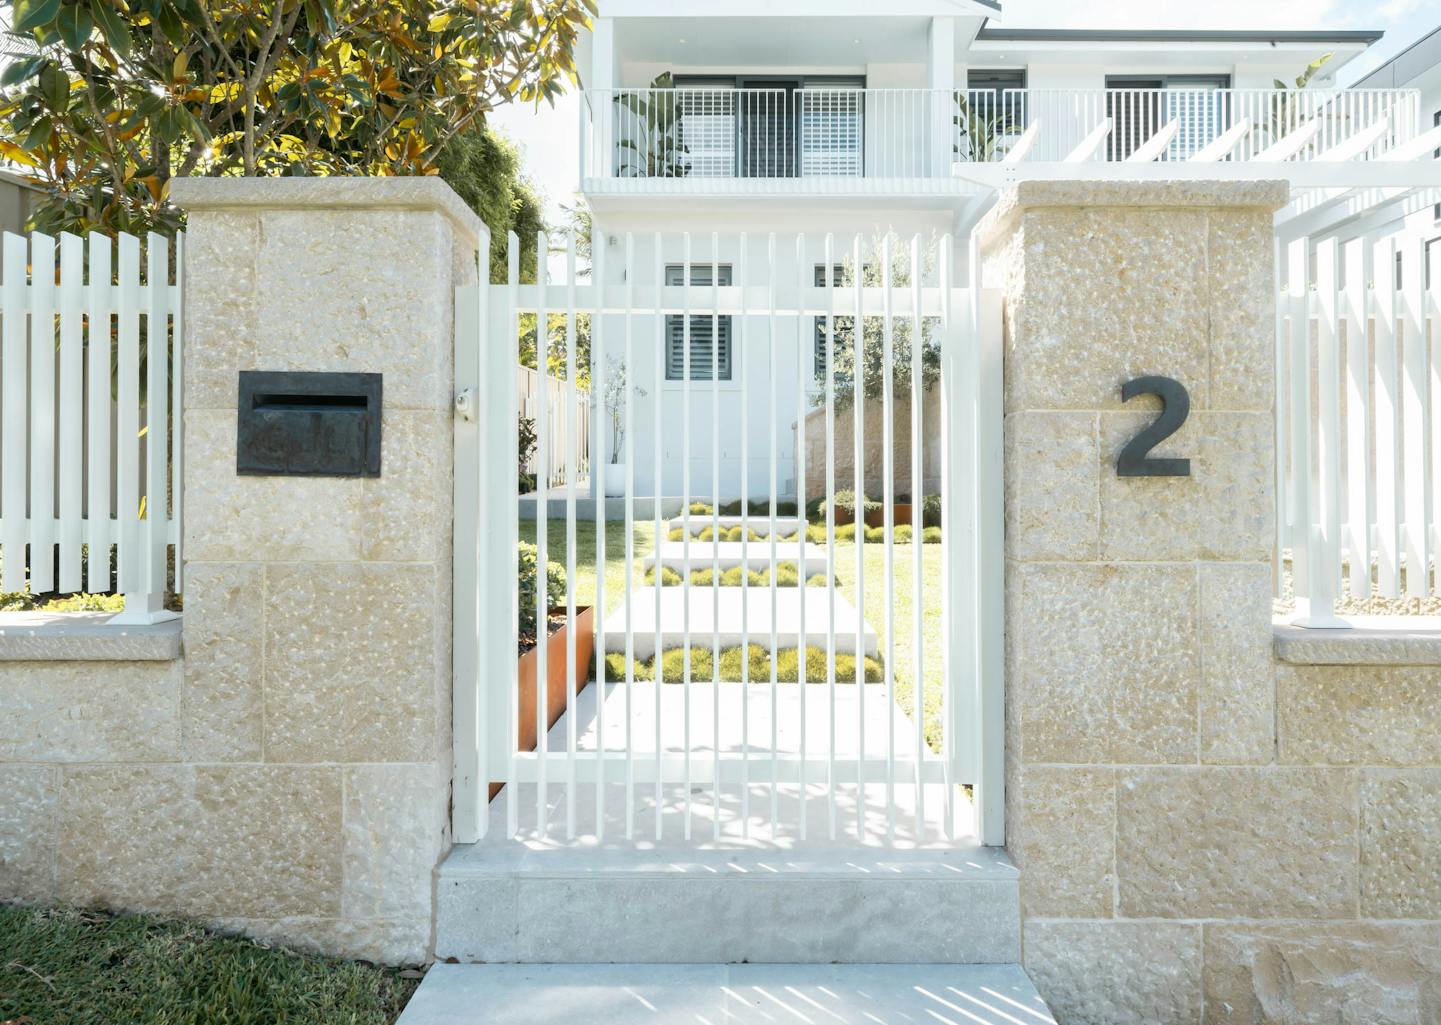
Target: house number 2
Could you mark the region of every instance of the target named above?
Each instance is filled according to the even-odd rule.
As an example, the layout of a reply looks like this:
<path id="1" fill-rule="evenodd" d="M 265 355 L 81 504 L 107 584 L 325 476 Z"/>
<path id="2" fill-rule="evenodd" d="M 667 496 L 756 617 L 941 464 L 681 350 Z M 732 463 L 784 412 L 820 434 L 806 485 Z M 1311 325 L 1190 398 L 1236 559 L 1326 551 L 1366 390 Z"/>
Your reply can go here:
<path id="1" fill-rule="evenodd" d="M 1142 393 L 1155 395 L 1161 399 L 1162 408 L 1156 419 L 1129 442 L 1122 450 L 1117 461 L 1117 475 L 1123 477 L 1190 476 L 1190 460 L 1186 458 L 1152 457 L 1151 450 L 1176 432 L 1188 419 L 1190 402 L 1188 393 L 1184 386 L 1174 379 L 1161 376 L 1143 376 L 1122 384 L 1121 394 L 1123 403 Z"/>

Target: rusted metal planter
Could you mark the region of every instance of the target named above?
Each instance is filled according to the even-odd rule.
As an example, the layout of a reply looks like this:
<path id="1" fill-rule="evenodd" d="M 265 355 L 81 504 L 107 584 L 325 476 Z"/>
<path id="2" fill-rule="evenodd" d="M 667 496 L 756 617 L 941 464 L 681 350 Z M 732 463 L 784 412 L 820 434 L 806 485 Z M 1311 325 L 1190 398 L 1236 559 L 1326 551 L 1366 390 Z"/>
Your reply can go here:
<path id="1" fill-rule="evenodd" d="M 566 676 L 566 649 L 570 626 L 564 626 L 547 638 L 547 677 L 544 695 L 547 729 L 555 723 L 567 707 L 569 688 Z M 537 743 L 536 710 L 539 651 L 537 647 L 519 659 L 518 751 L 527 752 L 535 750 Z M 578 609 L 573 627 L 575 631 L 575 689 L 577 694 L 587 685 L 594 646 L 594 609 Z M 491 783 L 488 797 L 493 800 L 503 787 L 503 783 Z"/>

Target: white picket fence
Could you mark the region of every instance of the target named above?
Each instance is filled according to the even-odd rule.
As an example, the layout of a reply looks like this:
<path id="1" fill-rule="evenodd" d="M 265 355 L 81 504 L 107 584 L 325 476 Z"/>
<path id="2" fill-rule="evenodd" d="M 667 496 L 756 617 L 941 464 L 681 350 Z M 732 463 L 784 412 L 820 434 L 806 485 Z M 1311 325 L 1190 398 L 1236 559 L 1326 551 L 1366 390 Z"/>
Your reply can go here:
<path id="1" fill-rule="evenodd" d="M 1278 595 L 1285 586 L 1284 568 L 1289 557 L 1298 624 L 1315 627 L 1344 626 L 1334 613 L 1338 597 L 1427 598 L 1441 593 L 1434 567 L 1441 552 L 1441 302 L 1441 266 L 1429 266 L 1441 255 L 1424 235 L 1404 234 L 1313 244 L 1304 238 L 1290 242 L 1279 258 L 1283 288 L 1277 307 L 1278 530 L 1276 559 Z"/>
<path id="2" fill-rule="evenodd" d="M 574 438 L 577 455 L 575 470 L 581 476 L 588 475 L 591 459 L 591 441 L 590 392 L 577 388 L 574 409 L 568 419 L 566 409 L 568 392 L 566 380 L 547 375 L 543 378 L 535 369 L 520 365 L 517 369 L 517 396 L 519 415 L 536 421 L 537 445 L 520 469 L 536 477 L 538 489 L 563 486 L 566 482 L 567 461 L 565 457 L 570 441 L 567 423 Z M 548 468 L 545 481 L 540 480 L 540 467 Z M 539 450 L 542 437 L 547 445 L 545 451 Z M 547 419 L 545 424 L 538 423 L 542 415 Z"/>
<path id="3" fill-rule="evenodd" d="M 33 594 L 119 591 L 125 595 L 125 612 L 117 621 L 151 622 L 168 617 L 163 605 L 173 545 L 174 589 L 181 589 L 182 442 L 180 425 L 183 331 L 179 283 L 184 238 L 89 235 L 23 236 L 5 233 L 0 282 L 0 590 Z"/>

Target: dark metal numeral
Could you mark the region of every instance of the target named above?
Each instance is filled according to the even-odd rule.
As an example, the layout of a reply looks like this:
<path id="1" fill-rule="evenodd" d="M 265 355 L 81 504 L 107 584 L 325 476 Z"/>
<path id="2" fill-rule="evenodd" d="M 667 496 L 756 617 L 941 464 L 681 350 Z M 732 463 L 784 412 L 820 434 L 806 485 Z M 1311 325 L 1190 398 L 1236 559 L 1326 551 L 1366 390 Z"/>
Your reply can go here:
<path id="1" fill-rule="evenodd" d="M 1187 421 L 1190 405 L 1189 394 L 1181 383 L 1171 378 L 1160 376 L 1144 376 L 1124 383 L 1121 392 L 1123 403 L 1141 394 L 1154 394 L 1162 400 L 1162 408 L 1156 419 L 1129 442 L 1122 450 L 1117 461 L 1117 475 L 1123 477 L 1190 476 L 1190 460 L 1185 458 L 1150 457 L 1151 450 L 1176 432 Z"/>

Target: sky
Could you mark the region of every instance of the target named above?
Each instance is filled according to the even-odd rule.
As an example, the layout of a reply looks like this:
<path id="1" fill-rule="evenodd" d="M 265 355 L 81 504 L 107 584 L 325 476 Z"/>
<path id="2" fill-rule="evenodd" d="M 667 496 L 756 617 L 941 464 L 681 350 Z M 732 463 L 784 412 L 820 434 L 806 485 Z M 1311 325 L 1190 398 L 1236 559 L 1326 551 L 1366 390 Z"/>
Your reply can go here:
<path id="1" fill-rule="evenodd" d="M 1345 87 L 1441 24 L 1441 3 L 1436 0 L 1205 0 L 1108 0 L 1102 5 L 1089 0 L 1002 0 L 1005 15 L 996 22 L 1009 27 L 1208 29 L 1364 29 L 1385 31 L 1385 37 L 1341 71 L 1339 84 Z M 511 106 L 491 113 L 489 122 L 510 137 L 522 150 L 525 171 L 546 198 L 548 215 L 553 224 L 565 223 L 560 204 L 571 202 L 578 180 L 579 111 L 576 95 L 571 92 L 550 107 Z"/>

